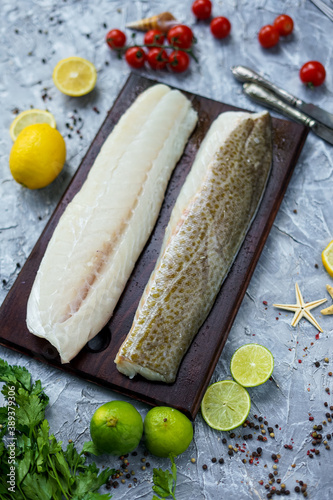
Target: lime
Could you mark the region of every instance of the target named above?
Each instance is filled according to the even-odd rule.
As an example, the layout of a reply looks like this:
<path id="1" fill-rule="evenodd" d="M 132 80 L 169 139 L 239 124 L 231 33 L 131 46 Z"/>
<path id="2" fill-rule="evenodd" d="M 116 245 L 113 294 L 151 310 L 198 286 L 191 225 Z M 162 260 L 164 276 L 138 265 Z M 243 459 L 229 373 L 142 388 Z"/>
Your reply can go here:
<path id="1" fill-rule="evenodd" d="M 53 71 L 53 75 L 52 75 L 55 86 L 63 93 L 70 96 L 82 96 L 92 91 L 95 86 L 97 78 L 97 74 L 95 66 L 89 61 L 83 58 L 72 56 L 58 62 Z"/>
<path id="2" fill-rule="evenodd" d="M 21 131 L 26 127 L 33 124 L 40 123 L 48 123 L 52 128 L 56 128 L 56 122 L 54 116 L 49 112 L 44 110 L 34 109 L 30 109 L 20 113 L 13 121 L 11 125 L 9 130 L 11 137 L 14 142 Z"/>
<path id="3" fill-rule="evenodd" d="M 232 376 L 236 382 L 245 387 L 253 387 L 258 386 L 267 381 L 273 372 L 274 364 L 274 359 L 270 351 L 264 346 L 257 344 L 245 344 L 236 350 L 231 359 L 230 365 L 230 369 Z"/>
<path id="4" fill-rule="evenodd" d="M 122 401 L 111 401 L 100 406 L 95 412 L 90 423 L 90 431 L 92 439 L 95 445 L 100 451 L 108 453 L 112 455 L 124 455 L 134 450 L 138 445 L 141 439 L 143 432 L 143 424 L 142 419 L 138 411 L 129 403 Z"/>
<path id="5" fill-rule="evenodd" d="M 332 278 L 333 276 L 333 240 L 332 240 L 323 251 L 321 255 L 323 264 L 326 270 Z"/>
<path id="6" fill-rule="evenodd" d="M 9 164 L 12 175 L 15 181 L 30 189 L 37 189 L 42 188 L 50 184 L 58 175 L 61 171 L 64 165 L 66 157 L 66 147 L 65 142 L 60 132 L 46 123 L 28 125 L 21 131 L 12 147 L 9 159 Z"/>
<path id="7" fill-rule="evenodd" d="M 215 383 L 209 386 L 203 398 L 201 405 L 201 410 L 203 418 L 209 426 L 215 429 L 223 431 L 229 431 L 243 424 L 249 413 L 251 404 L 250 397 L 246 389 L 235 382 L 231 380 L 224 380 Z"/>
<path id="8" fill-rule="evenodd" d="M 179 455 L 187 449 L 193 438 L 193 427 L 191 422 L 184 414 L 177 410 L 169 407 L 155 407 L 148 412 L 144 421 L 144 428 L 145 444 L 149 452 L 158 457 L 167 457 L 171 454 L 175 456 Z"/>

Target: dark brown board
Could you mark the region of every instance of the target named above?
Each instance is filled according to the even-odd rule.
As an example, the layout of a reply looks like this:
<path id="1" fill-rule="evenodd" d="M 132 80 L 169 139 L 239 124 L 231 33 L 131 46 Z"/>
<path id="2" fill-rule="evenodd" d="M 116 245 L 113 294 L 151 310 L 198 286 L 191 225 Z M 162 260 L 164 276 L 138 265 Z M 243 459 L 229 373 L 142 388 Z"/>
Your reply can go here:
<path id="1" fill-rule="evenodd" d="M 118 372 L 114 363 L 114 359 L 121 343 L 130 329 L 137 305 L 157 258 L 166 225 L 173 205 L 192 163 L 200 143 L 212 122 L 221 112 L 238 109 L 223 103 L 185 92 L 199 115 L 199 123 L 186 147 L 185 151 L 172 176 L 156 226 L 139 259 L 108 325 L 69 364 L 61 365 L 57 352 L 48 342 L 31 334 L 26 327 L 26 307 L 29 294 L 39 265 L 55 227 L 66 206 L 81 187 L 103 143 L 123 113 L 141 92 L 156 82 L 137 75 L 131 74 L 106 118 L 64 195 L 8 294 L 0 310 L 0 344 L 39 359 L 51 365 L 152 405 L 168 405 L 179 409 L 192 418 L 196 416 L 203 396 L 217 363 L 255 267 L 272 225 L 307 135 L 307 128 L 292 122 L 273 118 L 273 163 L 271 175 L 259 210 L 234 263 L 223 285 L 212 310 L 189 349 L 182 363 L 175 383 L 170 385 L 148 381 L 140 377 L 131 380 Z"/>

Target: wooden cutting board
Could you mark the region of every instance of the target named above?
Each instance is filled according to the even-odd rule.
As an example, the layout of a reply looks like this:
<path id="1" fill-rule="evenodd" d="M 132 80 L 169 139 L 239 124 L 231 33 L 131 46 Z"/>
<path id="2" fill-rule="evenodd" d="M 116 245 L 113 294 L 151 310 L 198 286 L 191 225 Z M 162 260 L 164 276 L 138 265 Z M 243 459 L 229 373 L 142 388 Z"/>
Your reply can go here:
<path id="1" fill-rule="evenodd" d="M 169 385 L 148 381 L 140 377 L 131 380 L 118 372 L 114 360 L 119 347 L 129 330 L 141 295 L 155 264 L 168 220 L 174 203 L 189 170 L 199 146 L 211 123 L 221 112 L 238 109 L 223 103 L 185 92 L 199 115 L 199 122 L 170 180 L 165 198 L 156 226 L 139 259 L 108 325 L 69 364 L 61 365 L 57 352 L 48 342 L 31 334 L 26 327 L 26 310 L 27 302 L 36 273 L 48 243 L 64 209 L 81 187 L 103 143 L 123 113 L 140 93 L 157 82 L 137 75 L 131 74 L 106 118 L 70 184 L 6 298 L 0 310 L 0 344 L 29 355 L 53 366 L 152 405 L 166 405 L 175 407 L 194 419 L 221 353 L 243 297 L 278 210 L 307 134 L 305 127 L 289 121 L 273 118 L 273 167 L 261 205 L 235 261 L 223 285 L 209 316 L 201 328 L 183 360 L 175 383 Z"/>

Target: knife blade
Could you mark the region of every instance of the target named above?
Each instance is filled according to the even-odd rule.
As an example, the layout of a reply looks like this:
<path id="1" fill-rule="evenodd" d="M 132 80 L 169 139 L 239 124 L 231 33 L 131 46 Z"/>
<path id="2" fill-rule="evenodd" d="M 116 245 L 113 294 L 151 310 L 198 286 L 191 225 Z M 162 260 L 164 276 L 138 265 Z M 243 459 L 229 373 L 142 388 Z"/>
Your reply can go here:
<path id="1" fill-rule="evenodd" d="M 310 128 L 310 130 L 330 144 L 333 145 L 333 130 L 320 123 L 317 122 L 298 110 L 281 100 L 277 98 L 275 94 L 257 84 L 251 83 L 245 83 L 243 86 L 244 93 L 250 97 L 250 98 L 259 103 L 269 107 L 298 122 Z"/>
<path id="2" fill-rule="evenodd" d="M 328 127 L 333 129 L 333 114 L 328 112 L 313 104 L 305 102 L 282 89 L 278 87 L 249 68 L 242 66 L 235 66 L 231 68 L 231 70 L 234 76 L 238 81 L 243 82 L 256 83 L 272 91 L 279 97 L 290 105 L 298 109 L 312 118 L 322 123 Z"/>

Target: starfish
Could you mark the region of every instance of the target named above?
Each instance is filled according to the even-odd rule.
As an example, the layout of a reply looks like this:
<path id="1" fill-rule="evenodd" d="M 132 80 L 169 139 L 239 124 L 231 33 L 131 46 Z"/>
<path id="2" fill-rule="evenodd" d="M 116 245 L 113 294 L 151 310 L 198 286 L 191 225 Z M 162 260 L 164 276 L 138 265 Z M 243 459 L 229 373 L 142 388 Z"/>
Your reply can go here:
<path id="1" fill-rule="evenodd" d="M 333 314 L 333 305 L 331 305 L 331 306 L 327 308 L 320 311 L 322 315 L 328 315 Z M 326 285 L 327 291 L 331 296 L 333 300 L 333 287 L 329 285 Z"/>
<path id="2" fill-rule="evenodd" d="M 327 299 L 323 299 L 307 303 L 304 302 L 301 292 L 297 283 L 295 283 L 296 295 L 296 305 L 282 304 L 273 304 L 273 306 L 282 309 L 289 311 L 294 311 L 295 313 L 292 321 L 290 326 L 296 327 L 300 319 L 304 317 L 306 319 L 311 323 L 321 332 L 323 331 L 315 319 L 309 311 L 314 308 L 327 301 Z"/>

